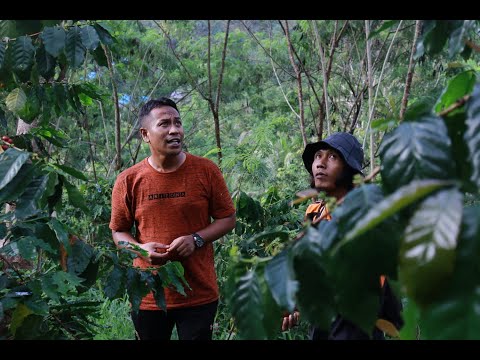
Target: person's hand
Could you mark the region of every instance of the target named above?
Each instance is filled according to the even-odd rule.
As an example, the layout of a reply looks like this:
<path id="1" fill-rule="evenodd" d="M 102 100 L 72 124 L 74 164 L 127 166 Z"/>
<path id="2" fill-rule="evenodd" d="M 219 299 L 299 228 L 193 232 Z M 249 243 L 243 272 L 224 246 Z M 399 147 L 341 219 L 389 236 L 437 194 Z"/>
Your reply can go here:
<path id="1" fill-rule="evenodd" d="M 168 256 L 167 251 L 170 246 L 157 242 L 150 242 L 146 243 L 137 245 L 142 249 L 139 251 L 142 258 L 152 264 L 157 265 L 164 262 L 166 256 Z"/>
<path id="2" fill-rule="evenodd" d="M 298 311 L 294 311 L 293 314 L 288 314 L 283 317 L 282 326 L 281 328 L 283 332 L 284 331 L 288 330 L 299 324 L 300 313 Z"/>
<path id="3" fill-rule="evenodd" d="M 167 253 L 175 254 L 179 256 L 184 258 L 189 256 L 193 253 L 195 249 L 195 245 L 194 240 L 192 235 L 184 235 L 186 236 L 181 236 L 173 240 L 168 249 L 167 248 Z"/>

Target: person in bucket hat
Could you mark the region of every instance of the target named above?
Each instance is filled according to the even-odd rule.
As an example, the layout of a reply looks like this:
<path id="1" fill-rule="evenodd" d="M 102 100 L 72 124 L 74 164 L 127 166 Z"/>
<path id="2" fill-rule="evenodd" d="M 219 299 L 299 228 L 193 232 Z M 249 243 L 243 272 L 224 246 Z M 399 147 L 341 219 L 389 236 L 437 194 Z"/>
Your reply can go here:
<path id="1" fill-rule="evenodd" d="M 342 202 L 347 193 L 354 188 L 353 179 L 356 174 L 364 175 L 362 169 L 364 153 L 359 141 L 351 134 L 343 132 L 337 132 L 318 142 L 307 144 L 302 155 L 303 162 L 311 178 L 311 187 L 324 192 L 329 197 L 334 197 L 339 206 Z M 368 334 L 344 317 L 339 314 L 328 329 L 321 329 L 313 326 L 310 331 L 310 340 L 351 340 L 374 339 L 384 339 L 384 327 L 378 325 L 388 323 L 388 329 L 394 328 L 395 330 L 403 326 L 403 321 L 400 314 L 402 307 L 400 302 L 391 289 L 385 276 L 380 276 L 381 293 L 379 319 L 371 334 Z M 312 226 L 317 226 L 322 220 L 327 221 L 332 219 L 327 203 L 323 200 L 319 200 L 309 205 L 305 214 L 305 220 L 311 222 Z M 298 324 L 300 313 L 294 310 L 293 314 L 287 314 L 283 317 L 282 326 L 282 332 Z"/>

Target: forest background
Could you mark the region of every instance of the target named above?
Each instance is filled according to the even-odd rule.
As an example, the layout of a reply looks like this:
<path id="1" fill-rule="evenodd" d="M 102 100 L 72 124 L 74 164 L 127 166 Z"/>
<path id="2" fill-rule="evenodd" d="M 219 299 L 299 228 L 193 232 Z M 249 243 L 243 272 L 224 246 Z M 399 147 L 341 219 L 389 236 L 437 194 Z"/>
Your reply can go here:
<path id="1" fill-rule="evenodd" d="M 480 339 L 480 209 L 480 88 L 478 84 L 479 21 L 469 20 L 197 20 L 0 20 L 0 129 L 1 135 L 0 174 L 0 336 L 4 339 L 134 339 L 129 303 L 137 310 L 140 298 L 152 288 L 159 306 L 164 305 L 163 286 L 173 286 L 182 293 L 185 285 L 181 263 L 171 262 L 155 272 L 131 268 L 131 254 L 114 248 L 109 228 L 111 188 L 118 173 L 149 155 L 139 136 L 137 114 L 145 100 L 167 95 L 178 103 L 185 130 L 184 150 L 214 160 L 222 170 L 237 208 L 236 229 L 215 243 L 216 266 L 221 295 L 213 339 L 306 339 L 307 322 L 326 325 L 338 310 L 367 331 L 375 325 L 379 274 L 387 274 L 404 306 L 405 325 L 399 333 L 383 323 L 383 330 L 393 339 Z M 300 242 L 293 239 L 304 229 L 303 214 L 311 196 L 309 180 L 300 157 L 305 146 L 338 131 L 352 132 L 365 148 L 365 179 L 358 179 L 346 205 L 334 209 L 335 221 L 308 230 Z M 305 321 L 292 331 L 280 332 L 281 313 L 299 308 Z"/>

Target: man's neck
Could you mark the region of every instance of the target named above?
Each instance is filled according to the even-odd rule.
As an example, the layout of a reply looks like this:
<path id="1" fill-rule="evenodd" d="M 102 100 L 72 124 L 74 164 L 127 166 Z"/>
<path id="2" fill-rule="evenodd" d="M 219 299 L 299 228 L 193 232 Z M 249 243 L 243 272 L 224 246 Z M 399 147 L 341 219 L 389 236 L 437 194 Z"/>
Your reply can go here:
<path id="1" fill-rule="evenodd" d="M 186 155 L 183 151 L 178 154 L 171 156 L 160 155 L 156 155 L 152 154 L 148 159 L 149 164 L 158 172 L 167 173 L 172 172 L 178 169 L 184 162 L 186 158 Z"/>

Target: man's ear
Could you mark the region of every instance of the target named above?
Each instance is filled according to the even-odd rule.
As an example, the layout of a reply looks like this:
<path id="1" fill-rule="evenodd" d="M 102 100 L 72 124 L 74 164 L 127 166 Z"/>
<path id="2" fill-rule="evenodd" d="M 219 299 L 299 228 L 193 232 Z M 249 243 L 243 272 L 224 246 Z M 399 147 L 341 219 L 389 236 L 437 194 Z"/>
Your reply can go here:
<path id="1" fill-rule="evenodd" d="M 140 134 L 142 138 L 143 141 L 147 143 L 151 142 L 150 141 L 148 137 L 148 133 L 146 129 L 144 128 L 140 128 Z"/>

